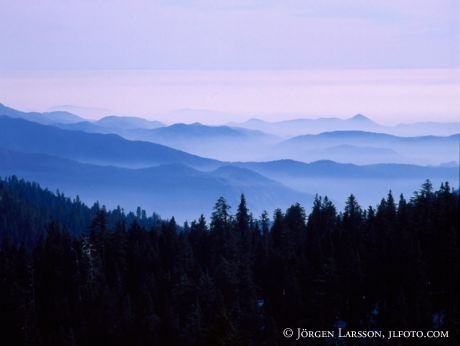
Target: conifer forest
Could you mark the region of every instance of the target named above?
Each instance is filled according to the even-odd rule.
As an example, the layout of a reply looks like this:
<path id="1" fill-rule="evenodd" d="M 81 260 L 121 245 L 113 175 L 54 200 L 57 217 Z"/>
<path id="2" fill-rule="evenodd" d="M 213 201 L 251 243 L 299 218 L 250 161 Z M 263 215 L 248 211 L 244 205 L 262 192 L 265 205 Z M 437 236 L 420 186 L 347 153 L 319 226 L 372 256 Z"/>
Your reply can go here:
<path id="1" fill-rule="evenodd" d="M 343 210 L 338 210 L 327 197 L 316 196 L 312 210 L 306 210 L 299 204 L 256 217 L 248 210 L 244 194 L 234 210 L 223 197 L 217 200 L 209 221 L 202 215 L 192 222 L 178 225 L 173 218 L 164 220 L 154 214 L 150 216 L 142 209 L 127 213 L 120 208 L 109 210 L 97 203 L 90 207 L 59 192 L 52 192 L 13 176 L 0 181 L 0 324 L 2 345 L 388 345 L 417 344 L 456 345 L 460 331 L 460 280 L 459 193 L 445 182 L 436 190 L 428 180 L 409 199 L 389 193 L 374 207 L 363 208 L 351 194 Z M 297 339 L 298 327 L 316 331 L 333 331 L 340 327 L 344 330 L 378 331 L 405 330 L 441 330 L 450 332 L 446 339 L 366 339 L 338 337 Z M 291 340 L 282 335 L 287 326 L 295 332 Z"/>

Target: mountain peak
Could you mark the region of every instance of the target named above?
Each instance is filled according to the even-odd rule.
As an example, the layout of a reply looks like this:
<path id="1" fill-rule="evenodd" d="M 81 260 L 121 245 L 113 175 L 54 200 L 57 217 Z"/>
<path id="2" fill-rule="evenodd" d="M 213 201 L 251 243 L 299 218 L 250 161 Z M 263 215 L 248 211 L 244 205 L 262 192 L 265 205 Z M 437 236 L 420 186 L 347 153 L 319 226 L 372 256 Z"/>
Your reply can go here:
<path id="1" fill-rule="evenodd" d="M 365 122 L 372 122 L 372 120 L 371 120 L 367 117 L 361 114 L 357 114 L 355 115 L 348 120 L 354 121 Z"/>

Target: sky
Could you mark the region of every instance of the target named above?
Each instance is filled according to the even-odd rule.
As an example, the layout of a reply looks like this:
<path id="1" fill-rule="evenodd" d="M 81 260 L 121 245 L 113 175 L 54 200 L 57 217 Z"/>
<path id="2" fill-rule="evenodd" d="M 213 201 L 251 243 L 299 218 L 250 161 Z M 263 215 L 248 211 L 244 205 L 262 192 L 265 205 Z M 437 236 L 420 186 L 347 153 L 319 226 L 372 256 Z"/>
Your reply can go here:
<path id="1" fill-rule="evenodd" d="M 20 109 L 40 111 L 71 106 L 93 118 L 108 113 L 138 115 L 168 122 L 174 121 L 216 123 L 256 116 L 274 120 L 289 117 L 350 116 L 361 112 L 382 123 L 425 120 L 456 121 L 460 112 L 460 0 L 383 1 L 379 0 L 282 0 L 206 0 L 132 1 L 110 0 L 42 0 L 33 2 L 24 0 L 0 0 L 0 102 Z M 175 110 L 202 109 L 215 111 L 214 115 L 209 112 L 201 119 L 191 119 L 182 111 L 182 119 Z"/>

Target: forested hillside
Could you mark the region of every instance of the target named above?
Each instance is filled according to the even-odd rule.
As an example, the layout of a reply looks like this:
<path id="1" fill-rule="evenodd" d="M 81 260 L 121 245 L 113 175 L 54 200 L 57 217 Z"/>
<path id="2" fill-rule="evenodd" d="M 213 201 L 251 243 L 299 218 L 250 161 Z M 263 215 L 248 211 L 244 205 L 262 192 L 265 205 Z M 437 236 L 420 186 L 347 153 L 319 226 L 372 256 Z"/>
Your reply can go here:
<path id="1" fill-rule="evenodd" d="M 348 330 L 449 330 L 449 339 L 436 340 L 437 344 L 455 344 L 460 332 L 460 278 L 459 193 L 444 182 L 436 191 L 428 180 L 410 199 L 396 198 L 390 193 L 375 207 L 364 208 L 351 194 L 343 211 L 338 211 L 329 199 L 317 196 L 311 212 L 296 203 L 284 211 L 277 209 L 271 219 L 266 213 L 257 219 L 248 211 L 244 195 L 234 211 L 223 198 L 217 200 L 210 220 L 198 216 L 197 220 L 179 227 L 174 219 L 162 220 L 155 215 L 148 216 L 140 209 L 135 213 L 125 213 L 122 209 L 108 210 L 97 204 L 90 208 L 77 199 L 73 200 L 13 177 L 0 181 L 0 317 L 1 343 L 5 345 L 281 345 L 288 344 L 315 345 L 396 344 L 386 340 L 332 339 L 285 339 L 282 333 L 285 328 L 334 331 L 339 325 Z M 433 340 L 412 339 L 405 342 L 433 344 Z"/>

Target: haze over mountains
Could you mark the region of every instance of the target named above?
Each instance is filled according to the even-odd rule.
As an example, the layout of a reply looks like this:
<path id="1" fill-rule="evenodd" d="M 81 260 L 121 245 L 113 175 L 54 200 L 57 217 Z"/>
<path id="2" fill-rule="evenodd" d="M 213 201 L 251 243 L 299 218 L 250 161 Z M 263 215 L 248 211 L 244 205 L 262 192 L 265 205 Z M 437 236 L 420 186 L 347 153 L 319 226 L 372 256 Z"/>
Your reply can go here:
<path id="1" fill-rule="evenodd" d="M 244 123 L 215 126 L 206 125 L 199 123 L 166 125 L 160 122 L 125 116 L 107 116 L 95 121 L 89 121 L 67 112 L 33 113 L 22 112 L 0 105 L 0 114 L 55 126 L 64 129 L 81 131 L 91 133 L 117 134 L 127 139 L 146 141 L 164 145 L 193 154 L 218 160 L 231 161 L 259 161 L 291 159 L 307 162 L 319 160 L 332 160 L 337 162 L 363 164 L 386 163 L 406 163 L 426 165 L 448 164 L 455 166 L 458 162 L 458 137 L 454 137 L 460 133 L 460 123 L 424 123 L 404 124 L 393 127 L 382 126 L 359 114 L 348 119 L 328 118 L 290 120 L 272 123 L 253 119 Z"/>
<path id="2" fill-rule="evenodd" d="M 88 163 L 108 165 L 117 165 L 125 167 L 144 167 L 175 163 L 187 164 L 193 167 L 208 168 L 215 168 L 216 164 L 213 160 L 199 157 L 158 144 L 139 141 L 130 141 L 113 134 L 101 134 L 78 131 L 65 130 L 57 127 L 38 124 L 21 119 L 14 119 L 7 117 L 0 117 L 0 146 L 17 151 L 36 153 L 44 153 Z"/>
<path id="3" fill-rule="evenodd" d="M 373 121 L 369 118 L 361 114 L 357 114 L 349 118 L 345 119 L 334 117 L 324 117 L 313 119 L 299 119 L 270 122 L 254 118 L 242 123 L 232 123 L 232 125 L 246 128 L 259 130 L 285 137 L 291 137 L 308 134 L 318 134 L 322 132 L 337 131 L 360 131 L 375 132 L 391 134 L 398 136 L 415 136 L 432 135 L 445 136 L 458 133 L 460 130 L 460 123 L 454 123 L 418 122 L 409 124 L 403 123 L 393 126 L 384 126 Z"/>
<path id="4" fill-rule="evenodd" d="M 15 152 L 0 148 L 0 176 L 16 175 L 29 180 L 37 181 L 52 190 L 59 190 L 74 196 L 78 195 L 85 201 L 100 201 L 110 208 L 121 206 L 127 210 L 135 210 L 137 206 L 141 206 L 151 212 L 155 212 L 163 217 L 175 217 L 180 221 L 196 219 L 200 214 L 209 212 L 217 197 L 224 195 L 234 206 L 238 201 L 238 196 L 244 192 L 255 212 L 259 214 L 263 211 L 260 206 L 270 210 L 280 206 L 288 207 L 294 200 L 309 206 L 313 196 L 308 194 L 295 191 L 279 183 L 247 169 L 222 165 L 217 169 L 203 172 L 181 164 L 167 164 L 146 168 L 136 169 L 88 164 L 45 154 Z"/>
<path id="5" fill-rule="evenodd" d="M 458 161 L 460 135 L 458 134 L 443 137 L 436 136 L 399 137 L 392 135 L 360 131 L 334 131 L 326 132 L 316 135 L 306 135 L 294 137 L 277 144 L 275 155 L 282 157 L 304 161 L 326 159 L 334 160 L 339 162 L 364 164 L 371 163 L 387 163 L 391 162 L 421 164 L 440 164 Z"/>
<path id="6" fill-rule="evenodd" d="M 96 200 L 111 207 L 118 205 L 130 210 L 138 206 L 166 217 L 174 216 L 180 221 L 197 218 L 202 213 L 208 216 L 217 197 L 223 196 L 235 206 L 240 194 L 245 193 L 251 210 L 257 214 L 266 209 L 270 212 L 277 207 L 285 208 L 294 202 L 301 202 L 308 210 L 315 194 L 328 195 L 340 207 L 351 192 L 356 193 L 359 202 L 366 206 L 392 189 L 395 194 L 403 193 L 409 198 L 425 179 L 431 179 L 435 186 L 447 180 L 455 187 L 459 185 L 458 162 L 460 137 L 457 124 L 424 124 L 402 125 L 392 128 L 418 136 L 395 136 L 392 131 L 382 132 L 384 127 L 361 115 L 346 119 L 302 119 L 275 123 L 253 120 L 243 123 L 218 126 L 210 126 L 197 123 L 168 125 L 136 117 L 109 116 L 96 121 L 90 121 L 68 112 L 26 113 L 0 105 L 0 176 L 14 175 L 38 182 L 51 189 L 56 189 L 72 195 L 78 195 L 90 204 Z"/>

